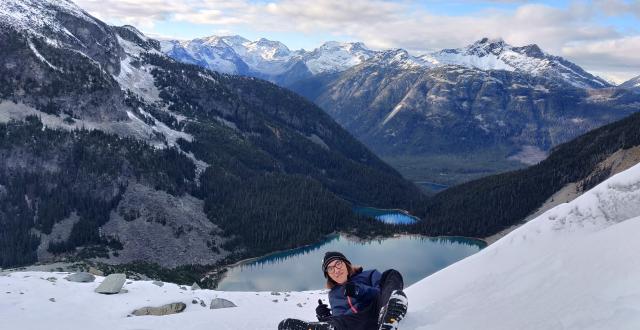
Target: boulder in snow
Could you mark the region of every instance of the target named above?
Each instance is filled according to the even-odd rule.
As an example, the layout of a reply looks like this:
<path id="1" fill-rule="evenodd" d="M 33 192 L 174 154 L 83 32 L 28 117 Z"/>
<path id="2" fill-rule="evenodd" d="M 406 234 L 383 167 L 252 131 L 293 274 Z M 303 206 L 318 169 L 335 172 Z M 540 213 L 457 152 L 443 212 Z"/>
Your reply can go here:
<path id="1" fill-rule="evenodd" d="M 191 290 L 199 290 L 202 288 L 195 282 L 194 282 L 191 287 Z"/>
<path id="2" fill-rule="evenodd" d="M 157 307 L 144 307 L 133 311 L 132 314 L 136 316 L 150 315 L 157 316 L 161 316 L 179 313 L 183 312 L 186 309 L 187 305 L 181 302 L 177 302 Z"/>
<path id="3" fill-rule="evenodd" d="M 154 281 L 151 283 L 157 286 L 162 287 L 164 284 L 164 282 L 160 281 Z"/>
<path id="4" fill-rule="evenodd" d="M 228 300 L 221 298 L 217 298 L 213 299 L 210 305 L 210 309 L 217 309 L 226 308 L 237 307 L 234 303 Z"/>
<path id="5" fill-rule="evenodd" d="M 76 282 L 85 283 L 92 282 L 96 279 L 94 275 L 87 272 L 78 272 L 80 273 L 76 273 L 68 275 L 65 279 L 72 282 Z"/>
<path id="6" fill-rule="evenodd" d="M 120 292 L 126 280 L 126 274 L 111 274 L 105 278 L 101 284 L 95 289 L 95 292 L 105 294 L 116 294 Z"/>

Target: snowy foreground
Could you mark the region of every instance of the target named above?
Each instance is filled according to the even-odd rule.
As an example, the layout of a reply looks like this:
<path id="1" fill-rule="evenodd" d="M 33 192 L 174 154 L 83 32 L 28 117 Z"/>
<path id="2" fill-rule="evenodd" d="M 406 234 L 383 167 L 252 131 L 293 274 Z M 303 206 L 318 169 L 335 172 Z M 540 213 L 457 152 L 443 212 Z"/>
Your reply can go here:
<path id="1" fill-rule="evenodd" d="M 489 329 L 493 330 L 536 329 L 640 329 L 640 241 L 637 237 L 640 233 L 640 164 L 613 177 L 572 202 L 558 206 L 516 230 L 477 254 L 461 261 L 409 287 L 406 291 L 409 297 L 409 314 L 402 324 L 402 329 Z M 115 295 L 102 295 L 92 292 L 104 278 L 98 277 L 94 283 L 73 283 L 63 279 L 68 273 L 16 272 L 0 278 L 0 317 L 3 329 L 153 329 L 276 329 L 278 322 L 285 317 L 313 319 L 317 299 L 327 297 L 324 291 L 282 293 L 278 296 L 268 292 L 224 292 L 208 290 L 185 290 L 173 284 L 157 286 L 148 281 L 128 281 L 124 287 L 128 292 Z M 128 316 L 135 308 L 159 305 L 183 301 L 188 307 L 183 313 L 165 316 Z M 203 300 L 207 305 L 215 297 L 229 299 L 239 307 L 213 310 L 191 302 Z"/>

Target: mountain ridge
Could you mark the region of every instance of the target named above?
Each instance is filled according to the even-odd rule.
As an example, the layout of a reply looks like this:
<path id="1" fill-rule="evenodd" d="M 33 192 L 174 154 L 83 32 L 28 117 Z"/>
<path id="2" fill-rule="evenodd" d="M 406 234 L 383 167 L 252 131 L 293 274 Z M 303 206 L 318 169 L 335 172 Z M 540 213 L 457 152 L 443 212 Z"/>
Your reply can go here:
<path id="1" fill-rule="evenodd" d="M 620 87 L 627 88 L 633 88 L 640 89 L 640 76 L 639 76 L 632 78 L 625 82 L 621 84 L 620 83 Z"/>
<path id="2" fill-rule="evenodd" d="M 214 61 L 201 60 L 207 68 L 223 72 L 256 76 L 284 85 L 277 76 L 285 73 L 296 63 L 305 65 L 311 76 L 343 71 L 379 55 L 396 51 L 404 52 L 401 59 L 393 60 L 405 62 L 407 67 L 436 67 L 444 65 L 456 65 L 484 70 L 498 70 L 519 71 L 538 76 L 551 76 L 581 88 L 600 88 L 613 87 L 610 83 L 587 72 L 575 64 L 561 57 L 550 55 L 542 51 L 538 45 L 534 44 L 518 47 L 512 46 L 500 39 L 483 38 L 463 48 L 453 49 L 445 49 L 414 56 L 403 50 L 371 50 L 361 42 L 344 42 L 328 41 L 311 51 L 299 50 L 293 52 L 280 42 L 262 38 L 257 41 L 250 41 L 242 37 L 236 36 L 215 36 L 187 41 L 164 41 L 166 53 L 181 61 L 192 63 L 194 58 L 210 56 L 218 58 L 225 50 L 215 53 L 215 47 L 205 50 L 199 50 L 188 45 L 207 39 L 222 40 L 233 38 L 239 41 L 227 44 L 235 51 L 239 58 L 251 67 L 252 71 L 242 71 L 240 63 L 228 64 L 218 64 Z M 261 52 L 255 53 L 250 57 L 245 56 L 247 45 L 262 42 L 278 45 L 266 48 Z M 276 70 L 261 69 L 260 65 L 268 68 L 269 64 L 276 66 Z M 279 57 L 270 56 L 278 50 L 282 50 Z M 182 45 L 181 49 L 174 48 L 178 45 Z M 173 45 L 171 51 L 168 45 Z"/>

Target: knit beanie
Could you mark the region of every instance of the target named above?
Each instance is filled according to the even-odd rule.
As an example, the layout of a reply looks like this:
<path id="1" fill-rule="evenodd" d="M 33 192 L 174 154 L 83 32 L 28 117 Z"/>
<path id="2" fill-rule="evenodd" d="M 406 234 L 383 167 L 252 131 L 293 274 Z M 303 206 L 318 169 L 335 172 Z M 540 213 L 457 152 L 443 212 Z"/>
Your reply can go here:
<path id="1" fill-rule="evenodd" d="M 341 253 L 339 252 L 326 252 L 324 257 L 323 259 L 322 268 L 325 278 L 329 277 L 328 276 L 327 272 L 327 268 L 330 263 L 335 260 L 340 260 L 344 261 L 347 265 L 351 265 L 350 261 Z"/>

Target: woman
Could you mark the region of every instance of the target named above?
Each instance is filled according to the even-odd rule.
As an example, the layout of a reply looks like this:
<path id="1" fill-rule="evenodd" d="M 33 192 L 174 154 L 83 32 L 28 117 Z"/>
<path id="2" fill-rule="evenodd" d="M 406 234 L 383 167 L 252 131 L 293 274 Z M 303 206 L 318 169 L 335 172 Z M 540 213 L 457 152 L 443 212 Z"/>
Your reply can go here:
<path id="1" fill-rule="evenodd" d="M 388 270 L 381 274 L 376 269 L 363 271 L 362 267 L 354 266 L 341 252 L 327 252 L 323 259 L 322 268 L 329 290 L 329 301 L 331 309 L 319 299 L 319 305 L 316 309 L 316 314 L 319 322 L 307 322 L 295 319 L 287 319 L 280 322 L 278 330 L 351 330 L 358 329 L 367 330 L 378 329 L 382 330 L 397 329 L 398 322 L 406 315 L 408 299 L 403 292 L 403 280 L 401 274 L 395 270 Z"/>

